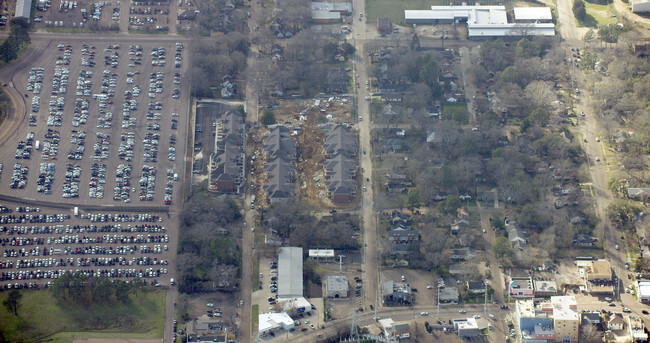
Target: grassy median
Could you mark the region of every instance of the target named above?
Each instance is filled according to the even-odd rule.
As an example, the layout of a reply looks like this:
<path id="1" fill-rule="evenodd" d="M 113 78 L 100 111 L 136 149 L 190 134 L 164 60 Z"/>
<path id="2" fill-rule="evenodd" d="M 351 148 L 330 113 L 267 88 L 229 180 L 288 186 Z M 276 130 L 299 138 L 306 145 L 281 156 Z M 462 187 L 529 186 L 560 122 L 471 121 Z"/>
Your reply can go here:
<path id="1" fill-rule="evenodd" d="M 256 304 L 252 306 L 251 317 L 251 333 L 254 333 L 257 326 L 259 322 L 259 305 Z"/>

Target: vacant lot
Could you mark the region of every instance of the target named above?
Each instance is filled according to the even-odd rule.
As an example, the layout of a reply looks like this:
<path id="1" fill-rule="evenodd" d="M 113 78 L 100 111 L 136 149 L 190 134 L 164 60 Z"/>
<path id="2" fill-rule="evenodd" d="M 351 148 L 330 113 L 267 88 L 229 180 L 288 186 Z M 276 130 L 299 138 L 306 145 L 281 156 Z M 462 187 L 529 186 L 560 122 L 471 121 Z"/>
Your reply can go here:
<path id="1" fill-rule="evenodd" d="M 609 8 L 608 4 L 601 4 L 593 3 L 585 1 L 586 8 L 587 14 L 583 24 L 588 27 L 596 28 L 600 26 L 616 23 L 618 18 L 613 16 L 613 10 Z"/>
<path id="2" fill-rule="evenodd" d="M 0 307 L 0 314 L 3 319 L 0 323 L 0 329 L 8 342 L 29 341 L 37 337 L 41 338 L 52 335 L 54 340 L 60 342 L 72 342 L 72 332 L 87 331 L 83 336 L 94 337 L 93 331 L 97 331 L 97 336 L 107 338 L 111 337 L 128 338 L 163 338 L 165 293 L 161 291 L 153 291 L 131 296 L 131 302 L 127 304 L 111 304 L 100 306 L 59 306 L 48 290 L 34 291 L 24 291 L 19 312 L 20 318 L 7 312 L 5 307 Z M 8 293 L 0 293 L 0 301 L 4 300 Z"/>

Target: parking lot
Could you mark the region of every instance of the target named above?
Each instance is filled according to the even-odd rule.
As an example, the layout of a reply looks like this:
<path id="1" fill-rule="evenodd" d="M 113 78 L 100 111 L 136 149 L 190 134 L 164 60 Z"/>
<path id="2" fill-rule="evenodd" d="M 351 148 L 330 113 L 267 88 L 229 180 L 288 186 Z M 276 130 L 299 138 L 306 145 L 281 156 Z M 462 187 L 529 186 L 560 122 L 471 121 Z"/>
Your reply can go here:
<path id="1" fill-rule="evenodd" d="M 25 115 L 20 127 L 3 142 L 0 154 L 0 205 L 0 288 L 44 287 L 65 272 L 82 271 L 88 275 L 121 278 L 144 278 L 148 283 L 170 286 L 175 274 L 175 254 L 177 246 L 177 217 L 164 211 L 177 205 L 183 178 L 189 100 L 185 73 L 188 57 L 184 46 L 171 40 L 141 40 L 132 44 L 105 38 L 90 42 L 73 37 L 66 41 L 52 41 L 34 63 L 19 69 L 5 87 L 13 87 L 24 97 Z"/>
<path id="2" fill-rule="evenodd" d="M 176 250 L 175 235 L 175 228 L 166 226 L 169 222 L 169 216 L 143 212 L 135 213 L 81 212 L 77 216 L 71 211 L 3 204 L 0 208 L 0 240 L 2 245 L 0 254 L 0 288 L 37 288 L 46 287 L 54 280 L 66 272 L 82 271 L 89 276 L 101 276 L 119 278 L 144 278 L 147 283 L 169 285 L 174 273 L 174 255 Z"/>
<path id="3" fill-rule="evenodd" d="M 25 96 L 29 118 L 23 127 L 15 133 L 0 154 L 3 172 L 0 176 L 0 190 L 2 194 L 30 200 L 36 199 L 61 203 L 93 205 L 111 205 L 134 202 L 141 206 L 171 205 L 180 187 L 176 187 L 185 149 L 186 120 L 178 120 L 185 116 L 188 106 L 184 77 L 183 48 L 181 43 L 153 43 L 132 45 L 106 44 L 98 45 L 62 42 L 50 44 L 51 53 L 44 54 L 35 65 L 16 74 L 13 79 L 13 86 Z"/>
<path id="4" fill-rule="evenodd" d="M 275 259 L 261 258 L 259 270 L 261 277 L 259 277 L 259 289 L 253 292 L 252 300 L 253 304 L 259 304 L 259 313 L 276 312 L 277 302 L 276 303 L 277 295 L 277 287 L 275 293 L 271 289 L 271 283 L 274 282 L 277 284 L 277 260 Z M 275 268 L 271 268 L 271 263 L 274 263 Z"/>

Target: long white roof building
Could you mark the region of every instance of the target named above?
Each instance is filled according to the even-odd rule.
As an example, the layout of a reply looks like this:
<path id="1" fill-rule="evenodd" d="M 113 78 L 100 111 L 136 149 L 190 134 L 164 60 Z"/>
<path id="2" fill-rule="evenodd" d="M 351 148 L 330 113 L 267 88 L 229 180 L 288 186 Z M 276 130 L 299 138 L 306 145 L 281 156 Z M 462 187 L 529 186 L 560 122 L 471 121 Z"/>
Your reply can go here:
<path id="1" fill-rule="evenodd" d="M 280 249 L 278 260 L 278 299 L 289 298 L 303 297 L 303 263 L 302 248 L 298 247 L 284 247 Z"/>
<path id="2" fill-rule="evenodd" d="M 519 12 L 523 21 L 529 21 L 526 23 L 520 22 L 508 23 L 507 18 L 507 14 L 504 6 L 486 6 L 474 5 L 468 6 L 465 5 L 461 6 L 431 6 L 431 10 L 405 10 L 405 20 L 407 24 L 434 24 L 441 22 L 466 21 L 468 29 L 468 37 L 482 37 L 505 36 L 538 35 L 552 36 L 556 34 L 554 24 L 550 23 L 529 22 L 533 18 L 540 18 L 536 21 L 546 20 L 550 13 L 550 9 L 542 6 L 538 9 L 525 8 Z"/>

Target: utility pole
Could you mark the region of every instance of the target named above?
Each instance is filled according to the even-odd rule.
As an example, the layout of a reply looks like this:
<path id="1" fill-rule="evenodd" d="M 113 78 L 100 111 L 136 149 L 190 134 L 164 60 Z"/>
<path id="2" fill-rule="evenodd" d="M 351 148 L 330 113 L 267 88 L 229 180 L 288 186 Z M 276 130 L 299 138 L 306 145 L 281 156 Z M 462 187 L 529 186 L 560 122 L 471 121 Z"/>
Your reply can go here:
<path id="1" fill-rule="evenodd" d="M 508 280 L 507 293 L 508 291 L 508 304 L 510 304 L 511 290 L 511 269 L 509 269 Z"/>
<path id="2" fill-rule="evenodd" d="M 376 289 L 375 303 L 374 308 L 374 317 L 377 318 L 377 309 L 378 305 L 377 307 L 378 293 L 378 289 Z"/>
<path id="3" fill-rule="evenodd" d="M 484 317 L 488 316 L 487 315 L 487 299 L 488 291 L 487 282 L 485 285 L 485 294 L 484 311 Z"/>
<path id="4" fill-rule="evenodd" d="M 359 338 L 357 327 L 357 319 L 358 311 L 355 310 L 353 313 L 351 320 L 351 330 L 350 337 L 355 341 L 353 342 L 358 342 Z"/>
<path id="5" fill-rule="evenodd" d="M 344 255 L 338 255 L 339 259 L 339 271 L 341 274 L 342 270 L 342 258 L 346 256 Z"/>
<path id="6" fill-rule="evenodd" d="M 437 301 L 436 310 L 436 319 L 439 319 L 439 311 L 440 299 L 439 301 L 440 293 L 440 282 L 437 286 L 437 296 L 436 303 Z"/>

